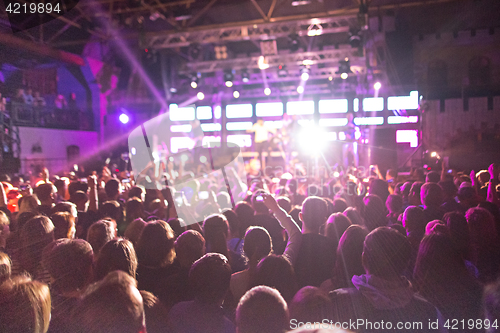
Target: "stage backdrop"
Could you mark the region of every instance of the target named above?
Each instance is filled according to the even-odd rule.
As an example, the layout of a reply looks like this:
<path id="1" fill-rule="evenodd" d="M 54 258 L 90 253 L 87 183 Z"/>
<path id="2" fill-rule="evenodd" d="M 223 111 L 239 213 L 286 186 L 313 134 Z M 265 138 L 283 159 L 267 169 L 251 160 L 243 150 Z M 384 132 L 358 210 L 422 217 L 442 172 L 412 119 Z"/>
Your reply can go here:
<path id="1" fill-rule="evenodd" d="M 77 163 L 80 157 L 89 156 L 96 151 L 98 144 L 98 136 L 97 132 L 86 131 L 66 130 L 26 127 L 19 127 L 21 144 L 21 173 L 26 175 L 30 172 L 37 172 L 41 167 L 46 166 L 53 173 L 68 170 L 69 163 Z"/>

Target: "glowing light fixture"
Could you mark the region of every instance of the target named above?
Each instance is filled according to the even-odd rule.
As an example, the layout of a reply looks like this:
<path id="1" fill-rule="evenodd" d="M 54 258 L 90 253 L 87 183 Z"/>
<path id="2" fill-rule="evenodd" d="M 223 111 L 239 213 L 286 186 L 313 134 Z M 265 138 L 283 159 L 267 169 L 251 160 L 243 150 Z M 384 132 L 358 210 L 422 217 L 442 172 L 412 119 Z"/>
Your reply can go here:
<path id="1" fill-rule="evenodd" d="M 197 93 L 197 97 L 199 100 L 203 100 L 205 97 L 204 93 L 203 92 L 199 92 Z"/>
<path id="2" fill-rule="evenodd" d="M 235 98 L 239 98 L 240 96 L 240 95 L 239 91 L 235 90 L 233 93 L 233 97 Z"/>
<path id="3" fill-rule="evenodd" d="M 300 84 L 297 88 L 297 92 L 300 94 L 303 94 L 304 92 L 304 87 L 301 85 Z"/>
<path id="4" fill-rule="evenodd" d="M 264 90 L 264 94 L 267 96 L 269 96 L 271 93 L 271 89 L 268 87 L 267 86 Z"/>
<path id="5" fill-rule="evenodd" d="M 374 89 L 377 90 L 379 90 L 381 87 L 381 83 L 380 82 L 376 82 L 374 85 Z"/>
<path id="6" fill-rule="evenodd" d="M 130 119 L 128 115 L 124 113 L 122 113 L 121 115 L 120 113 L 119 119 L 122 124 L 126 124 L 128 123 Z"/>

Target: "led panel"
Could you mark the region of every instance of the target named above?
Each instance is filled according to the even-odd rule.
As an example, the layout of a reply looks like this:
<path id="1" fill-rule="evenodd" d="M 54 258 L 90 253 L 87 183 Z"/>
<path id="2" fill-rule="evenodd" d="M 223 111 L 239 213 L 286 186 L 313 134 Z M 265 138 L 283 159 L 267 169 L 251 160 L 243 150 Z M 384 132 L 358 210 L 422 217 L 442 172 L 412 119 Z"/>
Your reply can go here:
<path id="1" fill-rule="evenodd" d="M 214 107 L 214 116 L 216 119 L 220 119 L 221 117 L 222 111 L 220 110 L 222 110 L 220 105 L 218 105 Z"/>
<path id="2" fill-rule="evenodd" d="M 355 125 L 359 125 L 357 126 L 364 125 L 382 125 L 384 122 L 384 117 L 355 117 L 354 120 Z"/>
<path id="3" fill-rule="evenodd" d="M 204 132 L 210 132 L 221 131 L 221 124 L 217 123 L 205 123 L 200 125 L 202 126 L 201 127 Z"/>
<path id="4" fill-rule="evenodd" d="M 189 124 L 186 124 L 182 125 L 171 125 L 170 127 L 170 131 L 175 133 L 180 132 L 185 132 L 183 133 L 190 132 L 192 128 L 193 127 Z"/>
<path id="5" fill-rule="evenodd" d="M 325 135 L 325 136 L 328 141 L 333 141 L 337 140 L 337 133 L 335 132 L 327 132 Z"/>
<path id="6" fill-rule="evenodd" d="M 410 143 L 410 147 L 414 148 L 418 146 L 418 130 L 397 130 L 396 133 L 396 142 L 399 143 Z"/>
<path id="7" fill-rule="evenodd" d="M 347 125 L 348 121 L 347 118 L 324 118 L 319 120 L 319 125 L 322 126 L 343 126 Z"/>
<path id="8" fill-rule="evenodd" d="M 274 103 L 257 103 L 256 106 L 256 116 L 259 117 L 282 116 L 283 114 L 283 103 L 281 102 L 276 102 Z"/>
<path id="9" fill-rule="evenodd" d="M 394 124 L 413 123 L 417 123 L 418 121 L 418 116 L 389 116 L 387 121 L 389 125 L 390 124 Z"/>
<path id="10" fill-rule="evenodd" d="M 227 138 L 227 142 L 230 142 L 235 144 L 239 146 L 240 147 L 251 147 L 252 143 L 252 140 L 251 135 L 245 134 L 241 134 L 243 135 L 228 135 Z"/>
<path id="11" fill-rule="evenodd" d="M 172 153 L 176 153 L 180 150 L 187 149 L 192 149 L 194 145 L 194 141 L 191 138 L 187 137 L 173 137 L 170 139 L 171 151 Z"/>
<path id="12" fill-rule="evenodd" d="M 419 96 L 418 91 L 411 91 L 409 96 L 392 96 L 387 98 L 387 104 L 388 110 L 407 110 L 418 109 L 419 105 Z"/>
<path id="13" fill-rule="evenodd" d="M 283 127 L 283 121 L 265 121 L 265 125 L 269 127 L 270 128 L 279 129 Z"/>
<path id="14" fill-rule="evenodd" d="M 252 117 L 252 105 L 250 104 L 232 104 L 226 106 L 226 117 L 229 118 L 248 118 Z"/>
<path id="15" fill-rule="evenodd" d="M 195 119 L 195 108 L 193 107 L 185 107 L 179 108 L 177 104 L 170 104 L 169 107 L 169 119 L 172 121 L 190 121 Z"/>
<path id="16" fill-rule="evenodd" d="M 382 97 L 372 97 L 368 98 L 364 98 L 363 101 L 363 111 L 367 112 L 376 111 L 383 111 L 384 109 L 384 98 Z"/>
<path id="17" fill-rule="evenodd" d="M 253 123 L 251 122 L 229 122 L 227 123 L 226 124 L 226 129 L 229 131 L 245 130 L 250 129 L 253 125 Z"/>
<path id="18" fill-rule="evenodd" d="M 348 110 L 348 100 L 346 99 L 332 99 L 328 100 L 320 100 L 319 103 L 319 113 L 321 114 L 334 113 L 346 113 Z"/>
<path id="19" fill-rule="evenodd" d="M 314 101 L 290 101 L 292 102 L 287 102 L 287 114 L 290 115 L 305 115 L 314 114 Z"/>
<path id="20" fill-rule="evenodd" d="M 314 120 L 310 119 L 299 119 L 297 122 L 300 126 L 305 127 L 311 126 L 314 125 Z"/>
<path id="21" fill-rule="evenodd" d="M 353 108 L 354 112 L 358 112 L 359 110 L 359 100 L 358 98 L 354 98 L 353 101 Z"/>
<path id="22" fill-rule="evenodd" d="M 196 108 L 196 115 L 197 119 L 201 120 L 205 120 L 212 119 L 212 107 L 210 106 L 201 106 Z"/>

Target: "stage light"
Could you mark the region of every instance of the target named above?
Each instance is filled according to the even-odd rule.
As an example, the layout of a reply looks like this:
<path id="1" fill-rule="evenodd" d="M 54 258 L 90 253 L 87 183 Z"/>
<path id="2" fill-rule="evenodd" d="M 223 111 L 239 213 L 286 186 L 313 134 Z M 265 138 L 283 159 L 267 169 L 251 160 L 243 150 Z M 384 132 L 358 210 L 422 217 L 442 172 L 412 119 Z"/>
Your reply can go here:
<path id="1" fill-rule="evenodd" d="M 430 156 L 432 157 L 436 157 L 437 155 L 437 153 L 435 152 L 431 152 Z"/>
<path id="2" fill-rule="evenodd" d="M 204 93 L 203 92 L 199 92 L 197 93 L 197 97 L 199 100 L 203 100 L 205 97 Z"/>
<path id="3" fill-rule="evenodd" d="M 304 92 L 304 87 L 301 85 L 300 84 L 297 88 L 297 92 L 300 94 L 303 94 Z"/>
<path id="4" fill-rule="evenodd" d="M 300 73 L 301 71 L 301 80 L 303 81 L 307 81 L 309 79 L 310 75 L 310 69 L 306 67 L 302 67 L 304 68 L 301 68 Z"/>
<path id="5" fill-rule="evenodd" d="M 358 31 L 353 29 L 351 29 L 349 33 L 349 44 L 350 44 L 352 48 L 356 48 L 360 47 L 361 43 L 361 38 Z"/>
<path id="6" fill-rule="evenodd" d="M 169 89 L 171 93 L 176 94 L 177 93 L 177 89 L 174 87 L 172 87 Z"/>
<path id="7" fill-rule="evenodd" d="M 310 126 L 303 129 L 299 135 L 300 140 L 299 141 L 302 147 L 302 149 L 314 154 L 316 154 L 322 151 L 326 148 L 326 144 L 327 142 L 325 132 L 321 127 L 315 126 Z"/>
<path id="8" fill-rule="evenodd" d="M 331 81 L 333 81 L 333 77 L 331 76 L 329 76 L 328 80 Z"/>
<path id="9" fill-rule="evenodd" d="M 321 25 L 317 24 L 313 24 L 309 26 L 308 29 L 307 35 L 310 36 L 318 36 L 322 34 L 322 29 L 323 29 Z"/>
<path id="10" fill-rule="evenodd" d="M 374 85 L 374 89 L 377 90 L 379 90 L 381 87 L 381 83 L 380 82 L 376 82 Z"/>
<path id="11" fill-rule="evenodd" d="M 235 98 L 239 98 L 240 96 L 240 95 L 239 91 L 235 90 L 233 93 L 233 97 Z"/>
<path id="12" fill-rule="evenodd" d="M 121 115 L 120 113 L 119 119 L 122 124 L 126 124 L 128 123 L 130 119 L 128 115 L 124 113 L 122 113 Z"/>
<path id="13" fill-rule="evenodd" d="M 267 87 L 267 88 L 264 89 L 264 93 L 267 97 L 268 96 L 271 94 L 271 89 Z"/>
<path id="14" fill-rule="evenodd" d="M 190 84 L 193 89 L 195 89 L 199 86 L 198 85 L 199 74 L 195 74 L 197 73 L 193 74 L 192 74 L 190 78 L 191 79 L 191 83 Z"/>
<path id="15" fill-rule="evenodd" d="M 293 34 L 289 35 L 290 48 L 290 52 L 295 52 L 299 49 L 300 45 L 299 40 L 299 36 L 296 34 Z"/>
<path id="16" fill-rule="evenodd" d="M 267 61 L 264 56 L 261 55 L 258 60 L 258 66 L 260 70 L 264 70 L 270 67 Z"/>
<path id="17" fill-rule="evenodd" d="M 288 72 L 285 65 L 280 64 L 278 67 L 278 72 L 277 70 L 278 77 L 283 78 L 283 77 L 287 77 L 288 76 Z"/>
<path id="18" fill-rule="evenodd" d="M 242 81 L 245 83 L 249 82 L 250 75 L 249 74 L 247 70 L 245 68 L 242 72 L 241 77 L 242 75 Z"/>
<path id="19" fill-rule="evenodd" d="M 231 70 L 227 70 L 225 71 L 224 72 L 224 80 L 225 84 L 227 87 L 231 87 L 233 86 L 233 82 L 234 78 L 233 71 Z"/>
<path id="20" fill-rule="evenodd" d="M 339 68 L 336 74 L 340 74 L 341 78 L 345 80 L 346 79 L 347 79 L 349 74 L 353 72 L 352 71 L 350 67 L 350 62 L 348 58 L 343 59 L 345 60 L 339 62 Z"/>

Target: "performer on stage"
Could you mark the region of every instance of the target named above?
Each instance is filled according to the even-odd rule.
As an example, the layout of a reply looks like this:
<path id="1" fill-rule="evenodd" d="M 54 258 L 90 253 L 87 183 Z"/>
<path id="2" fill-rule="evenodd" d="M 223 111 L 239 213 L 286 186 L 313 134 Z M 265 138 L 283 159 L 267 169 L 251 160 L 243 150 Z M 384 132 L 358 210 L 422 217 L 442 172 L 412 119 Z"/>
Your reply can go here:
<path id="1" fill-rule="evenodd" d="M 355 136 L 356 131 L 357 127 L 353 122 L 354 117 L 353 113 L 347 113 L 348 122 L 345 128 L 344 132 L 346 138 L 342 148 L 343 158 L 344 165 L 347 167 L 351 166 L 355 166 L 357 167 L 359 163 L 359 159 L 357 143 Z"/>
<path id="2" fill-rule="evenodd" d="M 274 134 L 276 133 L 276 129 L 268 127 L 260 117 L 255 124 L 251 128 L 246 131 L 249 133 L 255 133 L 254 144 L 254 151 L 258 151 L 259 155 L 259 159 L 261 164 L 261 167 L 264 166 L 262 155 L 262 151 L 267 150 L 269 135 L 270 133 Z"/>

